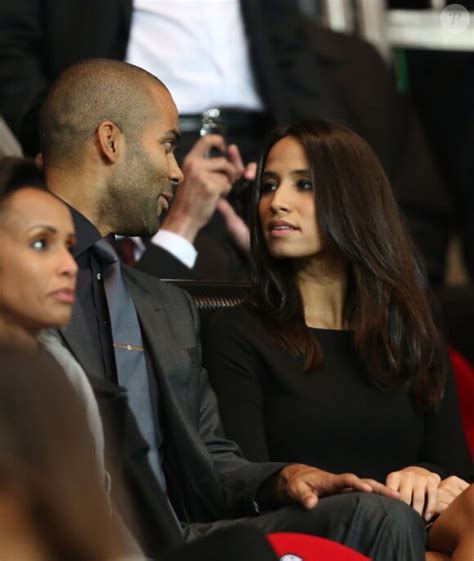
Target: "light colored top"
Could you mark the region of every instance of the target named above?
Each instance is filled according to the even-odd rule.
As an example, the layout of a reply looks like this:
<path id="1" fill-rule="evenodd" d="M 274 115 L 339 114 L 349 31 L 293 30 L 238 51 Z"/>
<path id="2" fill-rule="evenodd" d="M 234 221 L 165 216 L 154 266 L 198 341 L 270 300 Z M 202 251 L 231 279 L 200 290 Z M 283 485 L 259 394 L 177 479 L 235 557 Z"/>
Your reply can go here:
<path id="1" fill-rule="evenodd" d="M 125 61 L 143 68 L 160 78 L 169 89 L 181 114 L 192 114 L 199 113 L 210 107 L 234 107 L 249 110 L 262 110 L 263 104 L 257 92 L 252 71 L 239 0 L 134 0 L 130 36 Z"/>
<path id="2" fill-rule="evenodd" d="M 197 256 L 197 252 L 194 246 L 187 240 L 183 237 L 171 231 L 161 229 L 152 237 L 151 242 L 155 245 L 161 247 L 190 269 L 193 269 Z M 135 261 L 139 261 L 146 249 L 145 245 L 140 237 L 133 236 L 128 238 L 134 242 L 134 249 L 133 247 Z M 124 236 L 116 235 L 116 239 L 120 239 Z"/>
<path id="3" fill-rule="evenodd" d="M 151 240 L 152 243 L 163 248 L 173 255 L 177 259 L 189 268 L 192 269 L 196 261 L 197 256 L 197 252 L 193 244 L 183 237 L 171 231 L 160 229 L 153 237 Z"/>
<path id="4" fill-rule="evenodd" d="M 97 402 L 89 381 L 83 368 L 71 353 L 63 344 L 55 330 L 41 330 L 38 339 L 43 346 L 55 359 L 62 368 L 84 405 L 86 412 L 88 427 L 93 437 L 95 443 L 98 468 L 103 475 L 109 508 L 117 523 L 123 535 L 126 552 L 130 557 L 123 557 L 120 561 L 146 561 L 140 547 L 121 517 L 111 506 L 111 487 L 112 483 L 110 475 L 105 467 L 104 454 L 104 432 Z"/>
<path id="5" fill-rule="evenodd" d="M 42 330 L 38 338 L 45 349 L 52 355 L 62 368 L 74 388 L 85 408 L 88 423 L 88 427 L 93 437 L 95 443 L 97 460 L 100 471 L 104 472 L 104 477 L 108 486 L 110 482 L 109 477 L 105 469 L 104 460 L 104 432 L 97 402 L 89 381 L 82 367 L 68 349 L 64 346 L 55 330 Z"/>

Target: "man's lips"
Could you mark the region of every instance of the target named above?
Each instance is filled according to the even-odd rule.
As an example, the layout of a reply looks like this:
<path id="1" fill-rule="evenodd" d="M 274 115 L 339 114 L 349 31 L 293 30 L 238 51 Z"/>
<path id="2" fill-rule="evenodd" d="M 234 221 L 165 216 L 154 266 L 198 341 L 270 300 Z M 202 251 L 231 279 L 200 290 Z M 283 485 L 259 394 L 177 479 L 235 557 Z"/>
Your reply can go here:
<path id="1" fill-rule="evenodd" d="M 170 204 L 173 197 L 173 193 L 165 192 L 160 194 L 160 198 L 163 210 L 168 210 Z"/>
<path id="2" fill-rule="evenodd" d="M 74 303 L 75 299 L 75 290 L 71 288 L 67 288 L 65 287 L 52 292 L 52 296 L 57 300 L 65 303 L 72 304 Z"/>

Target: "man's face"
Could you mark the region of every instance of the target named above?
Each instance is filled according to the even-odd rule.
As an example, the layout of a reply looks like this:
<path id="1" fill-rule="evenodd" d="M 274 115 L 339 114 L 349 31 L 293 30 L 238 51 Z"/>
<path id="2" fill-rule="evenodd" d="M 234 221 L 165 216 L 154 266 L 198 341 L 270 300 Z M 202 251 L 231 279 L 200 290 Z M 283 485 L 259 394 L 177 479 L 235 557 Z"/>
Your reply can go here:
<path id="1" fill-rule="evenodd" d="M 182 173 L 176 161 L 174 153 L 179 135 L 177 109 L 169 93 L 162 87 L 158 85 L 151 88 L 151 110 L 142 131 L 134 137 L 126 137 L 126 152 L 114 175 L 109 195 L 113 200 L 109 201 L 111 211 L 116 217 L 115 232 L 126 235 L 152 236 L 158 229 L 160 213 L 167 208 L 173 194 L 173 186 L 182 181 Z"/>

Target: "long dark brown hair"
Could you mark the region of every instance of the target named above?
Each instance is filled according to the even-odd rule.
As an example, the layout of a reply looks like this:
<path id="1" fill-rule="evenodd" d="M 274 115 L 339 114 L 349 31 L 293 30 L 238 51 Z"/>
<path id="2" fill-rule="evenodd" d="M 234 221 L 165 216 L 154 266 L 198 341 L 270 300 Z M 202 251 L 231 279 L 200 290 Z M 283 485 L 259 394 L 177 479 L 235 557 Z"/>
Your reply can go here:
<path id="1" fill-rule="evenodd" d="M 265 324 L 273 339 L 295 356 L 303 358 L 306 371 L 315 369 L 324 358 L 317 342 L 306 326 L 302 299 L 298 287 L 292 259 L 276 259 L 271 256 L 264 239 L 258 213 L 264 167 L 270 150 L 283 137 L 291 136 L 301 143 L 307 157 L 314 187 L 316 203 L 316 220 L 325 245 L 349 263 L 349 279 L 344 313 L 345 319 L 355 332 L 355 345 L 373 382 L 382 387 L 405 386 L 419 410 L 431 408 L 441 399 L 446 376 L 447 364 L 441 338 L 433 317 L 426 278 L 412 242 L 405 228 L 385 172 L 370 146 L 353 131 L 339 124 L 323 121 L 299 123 L 276 131 L 271 135 L 261 157 L 251 203 L 251 251 L 256 275 L 252 306 Z"/>

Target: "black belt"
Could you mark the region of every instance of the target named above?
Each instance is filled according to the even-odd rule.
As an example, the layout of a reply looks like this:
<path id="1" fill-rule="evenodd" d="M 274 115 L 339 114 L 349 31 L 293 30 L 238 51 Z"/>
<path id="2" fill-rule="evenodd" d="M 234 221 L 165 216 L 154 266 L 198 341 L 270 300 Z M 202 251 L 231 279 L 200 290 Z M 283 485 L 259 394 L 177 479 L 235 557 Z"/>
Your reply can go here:
<path id="1" fill-rule="evenodd" d="M 251 131 L 267 129 L 272 124 L 266 112 L 249 111 L 231 108 L 212 108 L 205 111 L 201 114 L 190 114 L 180 115 L 179 122 L 181 132 L 186 133 L 194 133 L 203 131 L 202 134 L 210 133 L 223 134 L 227 132 L 243 130 Z"/>

